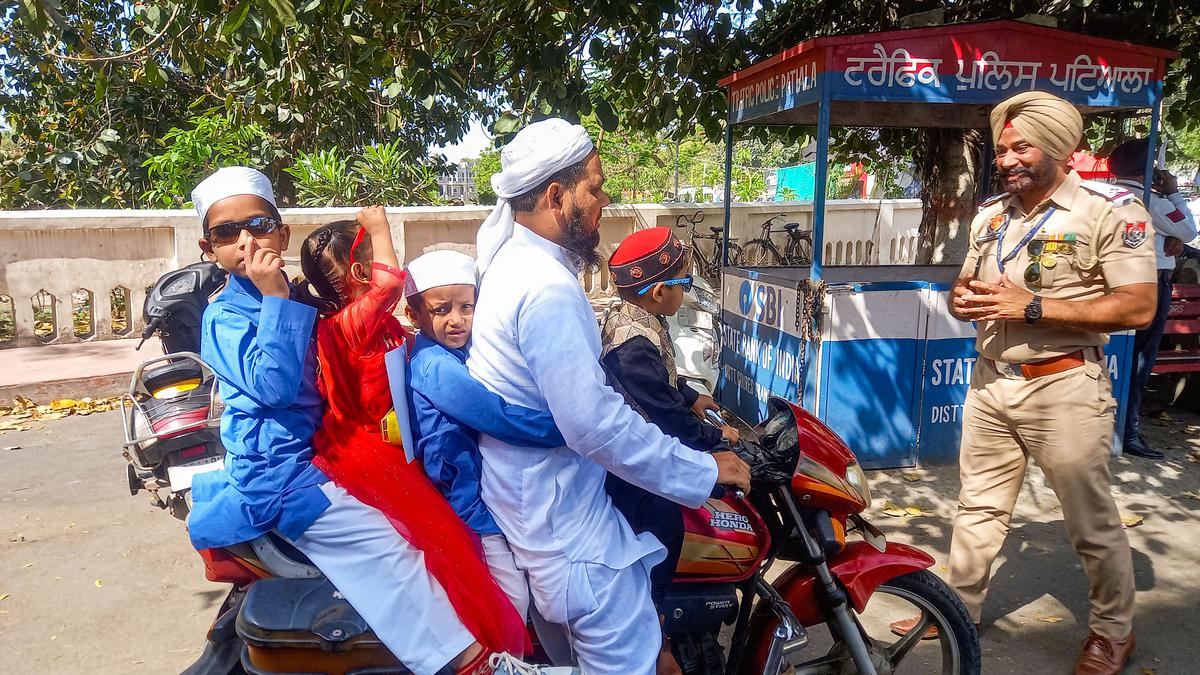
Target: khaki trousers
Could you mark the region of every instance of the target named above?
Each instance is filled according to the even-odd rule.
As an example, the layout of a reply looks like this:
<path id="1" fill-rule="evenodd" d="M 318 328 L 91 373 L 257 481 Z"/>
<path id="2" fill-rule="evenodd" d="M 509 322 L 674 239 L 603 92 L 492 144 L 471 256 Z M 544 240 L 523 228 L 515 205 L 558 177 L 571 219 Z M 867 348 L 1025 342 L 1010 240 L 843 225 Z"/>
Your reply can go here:
<path id="1" fill-rule="evenodd" d="M 949 579 L 975 622 L 979 622 L 992 565 L 1004 541 L 1030 456 L 1041 468 L 1059 500 L 1071 543 L 1080 557 L 1089 579 L 1090 629 L 1117 641 L 1131 632 L 1134 607 L 1134 580 L 1130 548 L 1110 488 L 1109 462 L 1115 407 L 1106 370 L 1098 361 L 1089 359 L 1081 367 L 1027 381 L 1018 374 L 999 372 L 991 360 L 979 358 L 965 403 L 960 462 L 961 488 L 950 553 Z"/>

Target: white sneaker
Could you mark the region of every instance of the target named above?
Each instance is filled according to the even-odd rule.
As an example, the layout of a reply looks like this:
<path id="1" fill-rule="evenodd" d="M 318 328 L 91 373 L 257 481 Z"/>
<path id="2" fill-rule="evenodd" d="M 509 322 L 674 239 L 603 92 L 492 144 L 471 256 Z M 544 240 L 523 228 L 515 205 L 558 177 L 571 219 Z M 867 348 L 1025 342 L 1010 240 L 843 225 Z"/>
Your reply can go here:
<path id="1" fill-rule="evenodd" d="M 535 665 L 527 663 L 507 653 L 494 653 L 489 658 L 489 666 L 494 669 L 494 675 L 581 675 L 581 671 L 574 667 L 566 667 Z"/>

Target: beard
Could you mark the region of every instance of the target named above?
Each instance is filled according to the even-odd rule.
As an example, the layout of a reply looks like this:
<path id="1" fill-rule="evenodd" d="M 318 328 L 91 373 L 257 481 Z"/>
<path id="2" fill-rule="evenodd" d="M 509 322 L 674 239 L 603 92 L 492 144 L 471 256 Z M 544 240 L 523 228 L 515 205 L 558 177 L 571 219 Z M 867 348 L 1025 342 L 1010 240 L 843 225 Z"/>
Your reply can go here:
<path id="1" fill-rule="evenodd" d="M 1053 183 L 1056 173 L 1056 160 L 1046 155 L 1037 164 L 1027 167 L 1022 167 L 998 172 L 1008 193 L 1016 195 L 1046 188 Z"/>
<path id="2" fill-rule="evenodd" d="M 563 247 L 580 258 L 587 272 L 593 272 L 598 268 L 602 261 L 599 251 L 600 237 L 599 228 L 589 232 L 583 211 L 573 209 L 566 222 L 563 232 Z"/>

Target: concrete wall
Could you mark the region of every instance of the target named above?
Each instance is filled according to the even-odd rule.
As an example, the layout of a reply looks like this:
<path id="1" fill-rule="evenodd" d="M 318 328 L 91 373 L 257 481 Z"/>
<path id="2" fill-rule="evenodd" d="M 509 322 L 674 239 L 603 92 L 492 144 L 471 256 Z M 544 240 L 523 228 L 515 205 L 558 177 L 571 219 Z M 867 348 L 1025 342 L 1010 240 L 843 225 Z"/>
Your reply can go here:
<path id="1" fill-rule="evenodd" d="M 59 344 L 131 334 L 142 330 L 141 309 L 147 288 L 166 272 L 199 259 L 200 227 L 192 211 L 166 210 L 123 211 L 77 210 L 55 211 L 0 212 L 0 324 L 6 316 L 14 319 L 15 332 L 0 333 L 0 347 Z M 826 223 L 826 264 L 911 264 L 921 210 L 918 200 L 830 201 Z M 490 207 L 464 206 L 460 207 L 405 207 L 388 209 L 398 254 L 406 262 L 430 250 L 451 247 L 473 255 L 475 231 L 490 211 Z M 606 257 L 627 233 L 646 227 L 675 225 L 679 216 L 703 212 L 704 220 L 698 231 L 707 235 L 707 227 L 723 223 L 722 204 L 614 205 L 606 209 L 602 223 L 602 247 Z M 730 234 L 743 243 L 761 235 L 762 222 L 777 214 L 786 215 L 782 222 L 797 222 L 811 228 L 813 206 L 808 202 L 734 204 Z M 283 214 L 293 231 L 293 245 L 285 254 L 290 274 L 298 274 L 298 243 L 322 223 L 354 217 L 355 208 L 284 209 Z M 111 299 L 113 292 L 125 297 L 132 322 L 114 331 Z M 610 293 L 607 269 L 581 279 L 590 295 Z M 54 319 L 35 326 L 35 302 Z M 73 315 L 78 308 L 86 326 L 77 336 Z M 777 233 L 775 240 L 782 249 L 785 237 Z M 711 252 L 711 241 L 697 244 Z M 676 230 L 686 241 L 686 229 Z"/>

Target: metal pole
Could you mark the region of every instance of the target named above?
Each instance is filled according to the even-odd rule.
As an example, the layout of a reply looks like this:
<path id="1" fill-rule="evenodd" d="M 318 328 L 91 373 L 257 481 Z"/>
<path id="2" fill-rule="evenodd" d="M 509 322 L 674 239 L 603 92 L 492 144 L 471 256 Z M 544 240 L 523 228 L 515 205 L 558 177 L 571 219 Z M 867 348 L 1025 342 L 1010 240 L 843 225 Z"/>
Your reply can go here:
<path id="1" fill-rule="evenodd" d="M 727 116 L 725 135 L 725 165 L 724 188 L 724 226 L 721 258 L 723 267 L 729 265 L 729 247 L 731 223 L 732 172 L 733 160 L 733 118 L 732 105 Z"/>
<path id="2" fill-rule="evenodd" d="M 828 161 L 828 149 L 830 133 L 830 88 L 827 74 L 823 73 L 819 76 L 818 84 L 820 91 L 818 106 L 818 113 L 815 185 L 813 212 L 813 252 L 810 276 L 814 281 L 821 279 L 823 270 L 824 227 L 828 176 L 829 172 Z"/>
<path id="3" fill-rule="evenodd" d="M 1144 180 L 1143 204 L 1149 209 L 1152 187 L 1160 120 L 1161 116 L 1162 96 L 1162 81 L 1155 82 L 1151 90 L 1152 102 L 1152 107 L 1150 131 L 1148 141 Z"/>

